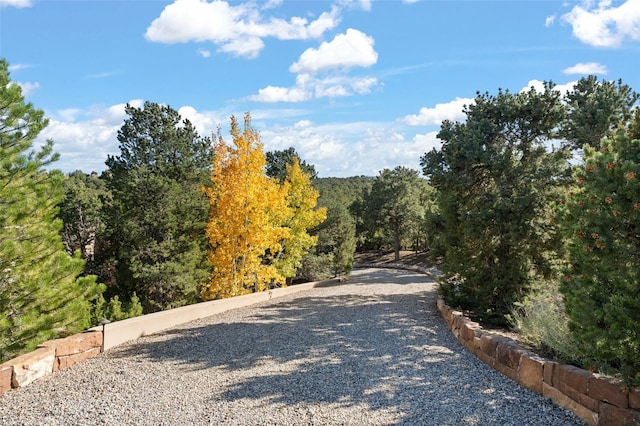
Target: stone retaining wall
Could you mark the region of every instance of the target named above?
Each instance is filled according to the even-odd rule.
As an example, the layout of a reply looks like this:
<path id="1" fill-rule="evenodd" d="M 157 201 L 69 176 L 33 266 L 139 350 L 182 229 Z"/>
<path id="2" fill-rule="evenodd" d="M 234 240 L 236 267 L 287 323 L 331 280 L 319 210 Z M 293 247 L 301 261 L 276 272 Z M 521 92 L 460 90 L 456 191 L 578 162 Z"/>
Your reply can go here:
<path id="1" fill-rule="evenodd" d="M 460 312 L 451 309 L 445 302 L 440 296 L 437 303 L 438 308 L 454 334 L 463 345 L 485 363 L 526 387 L 553 400 L 557 404 L 573 412 L 590 425 L 623 425 L 640 426 L 640 389 L 626 389 L 622 387 L 619 380 L 589 372 L 573 366 L 565 365 L 540 357 L 518 345 L 514 340 L 485 330 L 477 323 L 471 321 Z"/>
<path id="2" fill-rule="evenodd" d="M 15 388 L 24 386 L 39 378 L 68 367 L 76 363 L 99 354 L 103 343 L 103 331 L 87 331 L 87 332 L 74 335 L 65 338 L 47 341 L 42 344 L 34 351 L 10 360 L 0 365 L 0 394 Z"/>

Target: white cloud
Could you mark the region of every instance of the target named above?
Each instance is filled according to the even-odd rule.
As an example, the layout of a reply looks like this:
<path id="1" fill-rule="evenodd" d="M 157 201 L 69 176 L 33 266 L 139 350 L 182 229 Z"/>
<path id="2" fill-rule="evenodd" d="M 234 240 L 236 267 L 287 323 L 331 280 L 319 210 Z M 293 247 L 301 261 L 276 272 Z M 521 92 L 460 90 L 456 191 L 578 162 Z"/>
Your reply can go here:
<path id="1" fill-rule="evenodd" d="M 283 2 L 283 0 L 268 0 L 262 5 L 262 9 L 265 10 L 273 9 L 279 7 Z"/>
<path id="2" fill-rule="evenodd" d="M 208 41 L 218 45 L 221 51 L 251 58 L 256 57 L 264 47 L 263 38 L 272 37 L 282 40 L 302 40 L 321 37 L 326 31 L 335 27 L 340 21 L 340 10 L 335 6 L 328 12 L 322 13 L 317 19 L 310 21 L 301 17 L 292 17 L 288 21 L 280 18 L 262 16 L 263 12 L 279 5 L 278 1 L 266 3 L 262 10 L 256 2 L 248 2 L 232 5 L 226 1 L 216 0 L 209 2 L 205 0 L 178 0 L 165 7 L 158 18 L 153 21 L 147 29 L 145 36 L 150 41 L 170 44 Z"/>
<path id="3" fill-rule="evenodd" d="M 403 3 L 406 4 L 412 4 L 417 3 L 421 0 L 403 0 Z"/>
<path id="4" fill-rule="evenodd" d="M 473 103 L 474 99 L 470 98 L 461 98 L 457 97 L 456 99 L 447 103 L 436 104 L 436 106 L 432 108 L 422 107 L 417 115 L 409 115 L 403 118 L 403 121 L 407 124 L 413 126 L 419 126 L 440 125 L 444 120 L 459 121 L 464 120 L 465 116 L 463 109 L 464 106 Z"/>
<path id="5" fill-rule="evenodd" d="M 80 169 L 86 172 L 95 171 L 101 171 L 106 168 L 104 163 L 109 155 L 114 155 L 118 154 L 117 132 L 123 122 L 112 122 L 100 117 L 94 116 L 87 120 L 76 122 L 62 121 L 54 119 L 50 119 L 49 125 L 42 131 L 36 140 L 36 143 L 42 143 L 51 138 L 54 142 L 54 151 L 61 153 L 60 160 L 50 166 L 68 172 Z"/>
<path id="6" fill-rule="evenodd" d="M 599 74 L 606 75 L 608 71 L 606 66 L 595 62 L 588 63 L 578 63 L 571 67 L 566 68 L 562 72 L 567 75 L 574 74 Z"/>
<path id="7" fill-rule="evenodd" d="M 47 113 L 49 120 L 49 125 L 41 132 L 36 140 L 36 145 L 43 145 L 48 138 L 54 140 L 54 151 L 61 153 L 61 159 L 50 166 L 68 172 L 76 170 L 82 170 L 86 172 L 95 171 L 99 172 L 106 169 L 105 162 L 109 155 L 118 155 L 119 151 L 117 137 L 117 133 L 127 117 L 125 110 L 126 102 L 109 106 L 98 105 L 86 110 L 71 108 Z M 209 132 L 215 131 L 221 122 L 225 122 L 229 119 L 212 112 L 199 112 L 190 106 L 184 106 L 177 111 L 185 118 L 189 118 L 201 135 L 207 136 Z M 145 102 L 140 99 L 134 99 L 128 102 L 133 107 L 142 108 Z"/>
<path id="8" fill-rule="evenodd" d="M 290 71 L 297 73 L 305 72 L 314 73 L 325 70 L 335 68 L 347 69 L 354 67 L 367 67 L 377 63 L 378 53 L 373 49 L 374 42 L 373 38 L 357 30 L 349 28 L 345 34 L 339 34 L 330 42 L 323 42 L 318 49 L 310 48 L 303 52 L 298 61 L 291 65 Z"/>
<path id="9" fill-rule="evenodd" d="M 591 1 L 576 6 L 568 13 L 561 18 L 572 26 L 574 36 L 584 43 L 597 47 L 618 47 L 625 38 L 635 41 L 640 41 L 640 0 L 628 0 L 616 7 L 612 6 L 610 1 L 601 1 L 595 7 Z"/>
<path id="10" fill-rule="evenodd" d="M 317 124 L 307 119 L 311 111 L 288 109 L 271 110 L 252 110 L 253 125 L 259 130 L 265 151 L 280 150 L 294 147 L 304 160 L 314 164 L 320 175 L 342 177 L 361 175 L 375 176 L 384 168 L 393 168 L 399 165 L 419 170 L 419 159 L 424 153 L 441 144 L 434 131 L 426 134 L 406 135 L 401 132 L 404 125 L 400 122 L 362 122 Z M 124 110 L 125 103 L 108 106 L 95 106 L 88 110 L 67 109 L 48 114 L 51 118 L 49 126 L 42 131 L 35 143 L 42 144 L 49 138 L 54 140 L 54 150 L 61 153 L 61 159 L 50 167 L 68 172 L 76 170 L 101 172 L 106 169 L 105 161 L 109 155 L 119 155 L 117 133 L 126 118 Z M 193 123 L 200 134 L 204 136 L 216 131 L 219 126 L 223 126 L 223 137 L 228 138 L 228 113 L 217 111 L 199 111 L 191 105 L 179 107 L 178 112 Z M 285 120 L 293 123 L 285 126 L 272 123 L 274 119 L 278 121 Z M 137 99 L 128 102 L 134 106 L 142 107 L 143 101 Z"/>
<path id="11" fill-rule="evenodd" d="M 208 58 L 211 56 L 211 52 L 209 50 L 201 48 L 200 47 L 197 51 L 198 55 L 202 56 L 204 58 Z"/>
<path id="12" fill-rule="evenodd" d="M 63 121 L 67 122 L 71 122 L 75 121 L 77 116 L 81 113 L 81 110 L 76 108 L 69 108 L 67 109 L 59 110 L 56 115 L 60 117 Z"/>
<path id="13" fill-rule="evenodd" d="M 419 170 L 419 159 L 423 154 L 439 144 L 435 132 L 425 135 L 418 135 L 410 140 L 396 130 L 391 123 L 377 122 L 336 123 L 319 125 L 307 120 L 301 120 L 290 126 L 271 127 L 260 132 L 266 151 L 281 150 L 294 147 L 302 159 L 314 165 L 321 177 L 333 176 L 344 177 L 362 175 L 375 176 L 384 168 L 394 168 L 399 165 Z"/>
<path id="14" fill-rule="evenodd" d="M 273 86 L 267 86 L 266 88 L 260 89 L 257 95 L 253 95 L 249 99 L 254 101 L 270 103 L 281 102 L 299 102 L 309 100 L 311 97 L 311 93 L 301 88 L 294 87 L 294 88 L 277 87 Z"/>
<path id="15" fill-rule="evenodd" d="M 28 64 L 14 64 L 8 66 L 8 71 L 13 72 L 18 71 L 29 68 L 32 66 Z"/>
<path id="16" fill-rule="evenodd" d="M 556 15 L 550 15 L 552 16 L 547 16 L 545 20 L 545 27 L 549 27 L 553 25 L 555 21 L 556 17 Z"/>
<path id="17" fill-rule="evenodd" d="M 127 103 L 121 103 L 108 107 L 105 112 L 102 107 L 94 107 L 91 112 L 91 116 L 101 117 L 99 116 L 106 117 L 109 123 L 118 123 L 121 125 L 127 116 L 125 109 Z M 144 104 L 144 101 L 140 99 L 133 99 L 128 102 L 129 105 L 135 108 L 142 108 Z"/>
<path id="18" fill-rule="evenodd" d="M 309 74 L 301 74 L 296 77 L 296 85 L 292 88 L 269 86 L 259 90 L 257 95 L 252 95 L 248 99 L 253 101 L 270 103 L 279 102 L 300 102 L 320 98 L 332 98 L 348 96 L 356 94 L 364 95 L 370 93 L 372 89 L 378 85 L 378 79 L 371 77 L 350 77 L 342 75 L 322 78 L 318 78 Z"/>
<path id="19" fill-rule="evenodd" d="M 337 4 L 343 7 L 350 9 L 359 9 L 365 11 L 371 11 L 371 0 L 337 0 Z"/>
<path id="20" fill-rule="evenodd" d="M 25 98 L 28 97 L 40 87 L 40 84 L 37 82 L 16 82 L 17 85 L 21 87 L 22 91 L 22 93 Z"/>
<path id="21" fill-rule="evenodd" d="M 214 112 L 204 111 L 199 113 L 193 106 L 184 106 L 177 109 L 182 118 L 187 119 L 193 124 L 197 131 L 202 136 L 208 136 L 216 130 L 220 124 L 226 122 L 229 118 Z"/>
<path id="22" fill-rule="evenodd" d="M 520 92 L 524 92 L 529 91 L 532 87 L 536 89 L 537 92 L 541 92 L 544 91 L 544 81 L 534 79 L 529 81 L 526 87 L 522 88 Z M 573 90 L 577 82 L 578 81 L 572 81 L 567 83 L 554 86 L 554 90 L 559 92 L 563 95 L 568 92 Z"/>
<path id="23" fill-rule="evenodd" d="M 34 3 L 30 0 L 0 0 L 0 8 L 5 7 L 13 7 L 20 8 L 31 7 Z"/>

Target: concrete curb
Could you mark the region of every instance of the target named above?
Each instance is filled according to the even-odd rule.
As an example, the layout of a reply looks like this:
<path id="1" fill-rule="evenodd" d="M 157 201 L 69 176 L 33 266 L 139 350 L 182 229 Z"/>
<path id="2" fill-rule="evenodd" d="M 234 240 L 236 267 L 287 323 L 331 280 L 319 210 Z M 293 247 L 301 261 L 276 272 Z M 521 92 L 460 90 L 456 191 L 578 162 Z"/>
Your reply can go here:
<path id="1" fill-rule="evenodd" d="M 0 364 L 0 394 L 15 388 L 22 387 L 40 378 L 69 367 L 78 362 L 95 356 L 120 344 L 191 321 L 234 309 L 244 307 L 308 290 L 322 284 L 339 282 L 338 279 L 319 282 L 312 282 L 224 299 L 204 302 L 105 324 L 65 338 L 52 340 L 43 343 L 35 350 Z"/>

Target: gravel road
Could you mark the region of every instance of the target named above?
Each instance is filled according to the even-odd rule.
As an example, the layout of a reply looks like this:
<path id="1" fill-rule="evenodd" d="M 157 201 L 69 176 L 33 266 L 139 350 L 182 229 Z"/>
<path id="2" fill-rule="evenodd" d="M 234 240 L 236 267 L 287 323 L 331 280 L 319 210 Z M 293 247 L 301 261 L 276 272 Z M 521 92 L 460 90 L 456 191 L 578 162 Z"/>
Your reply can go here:
<path id="1" fill-rule="evenodd" d="M 355 270 L 347 283 L 321 286 L 312 290 L 202 319 L 121 346 L 26 386 L 0 396 L 0 425 L 433 425 L 582 425 L 577 417 L 486 366 L 457 343 L 435 306 L 435 285 L 429 277 L 412 272 L 381 269 Z"/>

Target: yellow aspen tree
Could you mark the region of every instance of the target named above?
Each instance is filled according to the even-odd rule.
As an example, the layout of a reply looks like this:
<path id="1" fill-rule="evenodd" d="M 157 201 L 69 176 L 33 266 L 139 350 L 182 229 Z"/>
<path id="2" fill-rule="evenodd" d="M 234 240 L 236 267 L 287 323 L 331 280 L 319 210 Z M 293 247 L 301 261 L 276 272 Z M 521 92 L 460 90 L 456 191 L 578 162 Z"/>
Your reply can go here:
<path id="1" fill-rule="evenodd" d="M 289 219 L 284 223 L 289 229 L 291 235 L 283 241 L 283 249 L 279 254 L 275 262 L 278 272 L 287 279 L 294 277 L 298 268 L 302 265 L 302 258 L 307 254 L 308 250 L 316 244 L 318 237 L 309 235 L 308 230 L 322 223 L 326 218 L 327 213 L 325 207 L 316 209 L 319 192 L 313 188 L 310 176 L 302 170 L 299 161 L 296 157 L 292 164 L 287 164 L 287 174 L 284 184 L 287 205 L 291 213 Z"/>
<path id="2" fill-rule="evenodd" d="M 265 290 L 276 285 L 285 285 L 285 280 L 269 260 L 271 253 L 279 253 L 282 248 L 281 242 L 289 237 L 289 230 L 282 225 L 290 216 L 285 197 L 287 185 L 279 185 L 277 181 L 268 177 L 265 171 L 266 160 L 259 134 L 252 129 L 250 113 L 244 116 L 244 128 L 241 130 L 236 117 L 231 116 L 231 134 L 234 145 L 228 145 L 219 134 L 214 144 L 214 157 L 210 187 L 202 188 L 210 203 L 210 216 L 206 231 L 211 247 L 208 257 L 213 269 L 209 282 L 202 288 L 202 299 L 207 300 L 230 297 Z"/>

